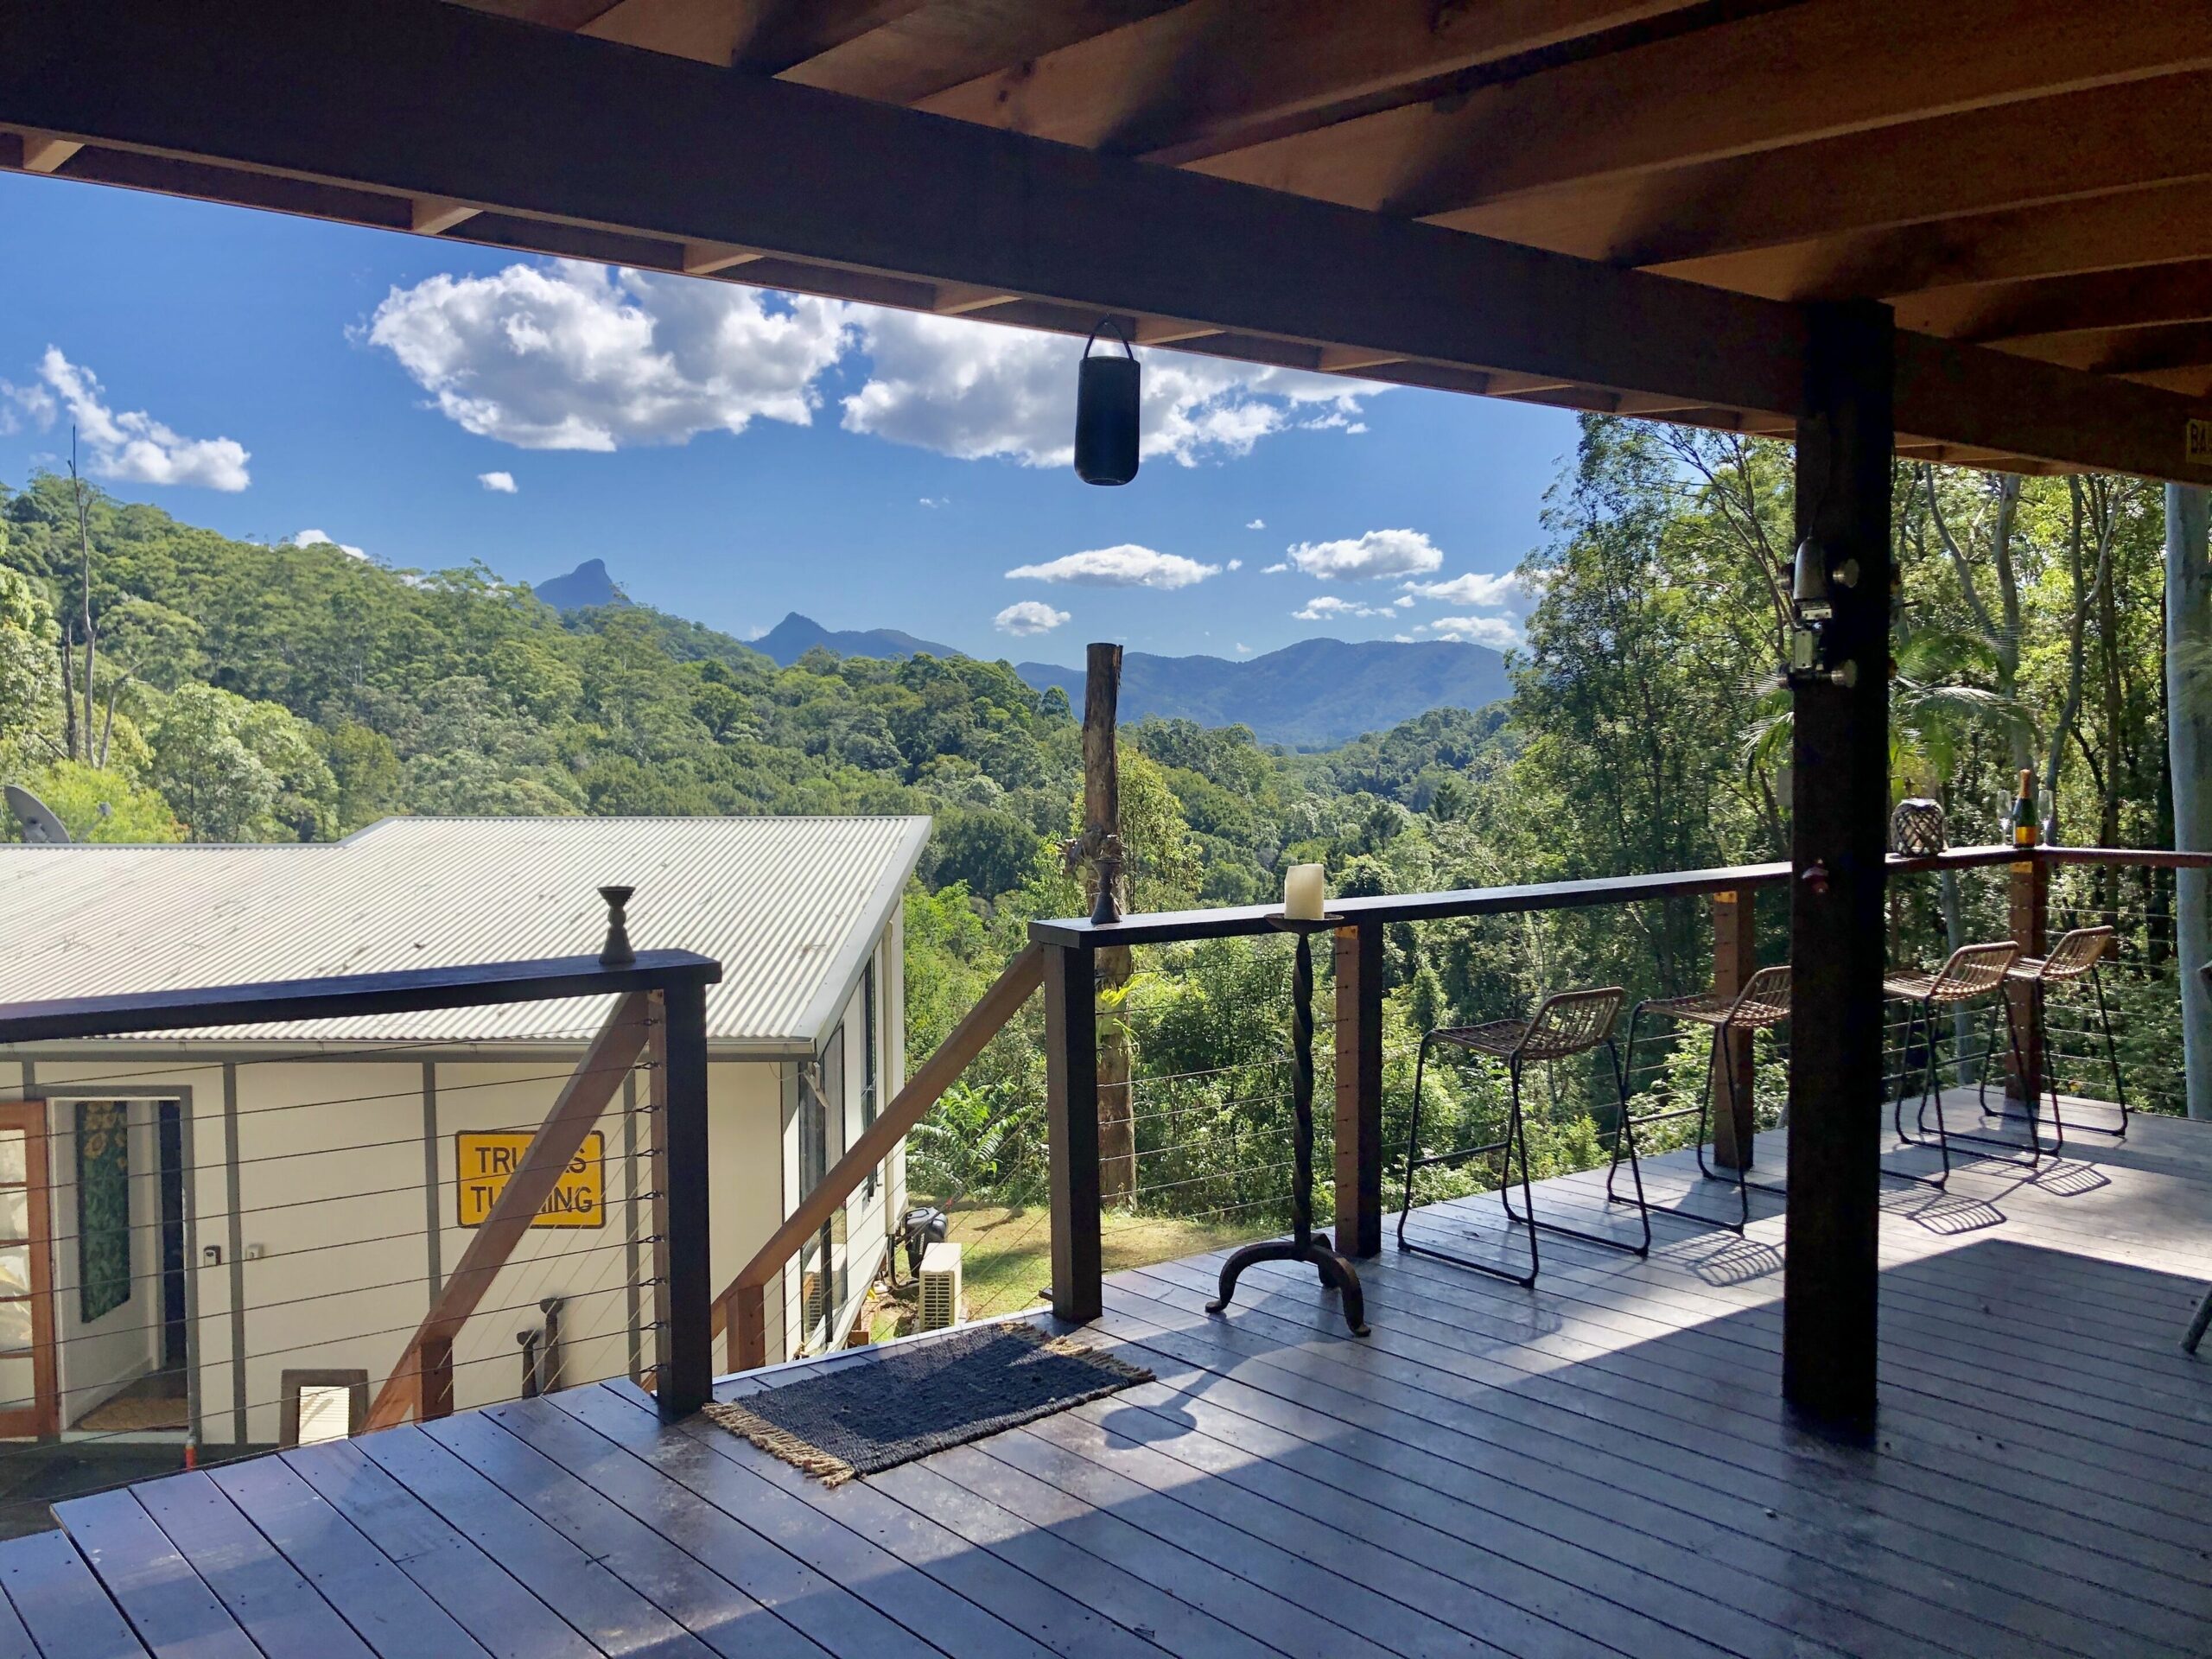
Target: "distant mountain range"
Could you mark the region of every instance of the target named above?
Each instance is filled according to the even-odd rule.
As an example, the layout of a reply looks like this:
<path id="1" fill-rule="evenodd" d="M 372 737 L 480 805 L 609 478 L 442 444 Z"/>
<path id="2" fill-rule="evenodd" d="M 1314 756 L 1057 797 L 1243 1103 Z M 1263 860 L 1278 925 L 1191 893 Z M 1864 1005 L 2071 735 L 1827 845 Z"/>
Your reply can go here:
<path id="1" fill-rule="evenodd" d="M 602 559 L 594 558 L 584 562 L 569 574 L 534 585 L 532 591 L 540 601 L 564 612 L 630 602 L 613 580 Z"/>
<path id="2" fill-rule="evenodd" d="M 1315 638 L 1242 662 L 1203 656 L 1176 658 L 1125 652 L 1119 707 L 1121 719 L 1130 721 L 1151 715 L 1195 720 L 1204 726 L 1247 725 L 1263 741 L 1307 748 L 1329 747 L 1441 706 L 1475 709 L 1512 695 L 1502 654 L 1485 646 L 1448 641 L 1353 643 Z M 1022 663 L 1015 670 L 1037 689 L 1059 685 L 1079 712 L 1084 695 L 1084 671 L 1046 664 Z"/>
<path id="3" fill-rule="evenodd" d="M 1122 719 L 1188 718 L 1207 726 L 1248 725 L 1262 741 L 1306 748 L 1329 747 L 1442 706 L 1477 709 L 1512 695 L 1502 654 L 1483 645 L 1446 641 L 1355 643 L 1315 638 L 1248 660 L 1125 653 L 1120 703 Z M 964 655 L 950 646 L 894 629 L 832 630 L 795 611 L 750 645 L 785 667 L 817 645 L 842 656 L 891 658 L 922 654 L 947 658 Z M 599 559 L 536 588 L 538 597 L 563 610 L 628 602 Z M 1029 661 L 1015 666 L 1023 680 L 1039 690 L 1058 685 L 1078 712 L 1084 697 L 1084 671 Z"/>
<path id="4" fill-rule="evenodd" d="M 953 648 L 893 629 L 835 632 L 794 611 L 766 634 L 748 643 L 779 664 L 787 667 L 810 649 L 820 645 L 838 655 L 893 659 L 921 653 L 943 658 L 964 655 Z"/>

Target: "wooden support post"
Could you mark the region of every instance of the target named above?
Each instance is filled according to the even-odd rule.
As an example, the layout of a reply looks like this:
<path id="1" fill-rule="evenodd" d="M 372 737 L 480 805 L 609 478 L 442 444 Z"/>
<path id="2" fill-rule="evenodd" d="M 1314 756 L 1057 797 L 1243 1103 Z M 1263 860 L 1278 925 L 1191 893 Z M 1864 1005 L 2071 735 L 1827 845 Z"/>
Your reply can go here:
<path id="1" fill-rule="evenodd" d="M 2009 903 L 2009 935 L 2024 957 L 2043 957 L 2048 949 L 2050 865 L 2038 855 L 2010 866 Z M 2005 988 L 2018 1041 L 2018 1056 L 2008 1050 L 2004 1058 L 2008 1098 L 2022 1103 L 2033 1099 L 2040 1087 L 2044 1068 L 2044 1034 L 2041 1022 L 2042 1004 L 2029 987 L 2009 982 Z"/>
<path id="2" fill-rule="evenodd" d="M 1045 1000 L 1053 1312 L 1063 1319 L 1086 1323 L 1103 1313 L 1101 1214 L 1096 1096 L 1096 1017 L 1092 952 L 1085 947 L 1051 946 L 1046 948 Z"/>
<path id="3" fill-rule="evenodd" d="M 1858 1431 L 1871 1427 L 1876 1409 L 1883 1037 L 1891 518 L 1894 328 L 1887 307 L 1858 302 L 1808 307 L 1805 414 L 1797 425 L 1797 532 L 1827 566 L 1856 579 L 1833 582 L 1823 664 L 1838 674 L 1796 684 L 1793 726 L 1792 1036 L 1783 1350 L 1784 1398 L 1812 1421 Z"/>
<path id="4" fill-rule="evenodd" d="M 653 994 L 652 1100 L 652 1189 L 655 1192 L 656 1344 L 655 1389 L 659 1417 L 669 1424 L 688 1418 L 712 1398 L 713 1369 L 708 1071 L 704 986 L 688 984 Z"/>
<path id="5" fill-rule="evenodd" d="M 1731 1033 L 1707 1077 L 1715 1162 L 1722 1169 L 1749 1169 L 1754 1162 L 1755 1122 L 1752 1032 L 1745 1030 Z M 1730 999 L 1739 994 L 1757 969 L 1753 892 L 1748 890 L 1717 893 L 1713 897 L 1713 985 L 1717 995 Z"/>
<path id="6" fill-rule="evenodd" d="M 1117 711 L 1122 650 L 1118 644 L 1093 642 L 1088 645 L 1082 735 L 1084 791 L 1084 827 L 1081 845 L 1088 864 L 1085 895 L 1093 904 L 1093 919 L 1109 920 L 1122 915 L 1128 897 L 1119 837 Z M 1128 1027 L 1116 1010 L 1103 1021 L 1096 1081 L 1102 1190 L 1106 1204 L 1127 1202 L 1135 1196 L 1136 1168 L 1131 1079 L 1133 1059 Z M 1095 953 L 1097 983 L 1101 992 L 1115 991 L 1128 982 L 1133 972 L 1132 951 L 1126 946 L 1109 946 Z"/>
<path id="7" fill-rule="evenodd" d="M 1336 1081 L 1335 1161 L 1336 1247 L 1342 1255 L 1364 1257 L 1379 1254 L 1382 1240 L 1382 925 L 1378 921 L 1338 928 L 1334 934 Z"/>
<path id="8" fill-rule="evenodd" d="M 739 1285 L 727 1300 L 726 1363 L 732 1371 L 754 1369 L 767 1364 L 765 1285 Z"/>

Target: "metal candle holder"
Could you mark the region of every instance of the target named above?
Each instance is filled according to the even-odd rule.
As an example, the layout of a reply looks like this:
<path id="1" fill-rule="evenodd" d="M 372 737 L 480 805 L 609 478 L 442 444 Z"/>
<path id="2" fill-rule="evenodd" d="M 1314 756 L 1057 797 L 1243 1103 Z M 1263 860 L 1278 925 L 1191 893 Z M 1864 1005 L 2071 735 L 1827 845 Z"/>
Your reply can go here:
<path id="1" fill-rule="evenodd" d="M 634 893 L 634 887 L 626 886 L 606 886 L 597 890 L 608 907 L 607 932 L 605 944 L 598 958 L 601 967 L 613 968 L 633 965 L 637 958 L 626 931 L 626 903 Z"/>
<path id="2" fill-rule="evenodd" d="M 1312 1223 L 1313 1147 L 1313 989 L 1312 935 L 1340 926 L 1340 918 L 1296 919 L 1278 916 L 1272 925 L 1296 935 L 1292 1009 L 1294 1060 L 1294 1155 L 1292 1236 L 1287 1239 L 1269 1241 L 1241 1248 L 1230 1257 L 1221 1272 L 1217 1299 L 1206 1305 L 1208 1313 L 1222 1313 L 1232 1298 L 1239 1278 L 1247 1268 L 1265 1261 L 1303 1261 L 1317 1268 L 1322 1286 L 1339 1291 L 1344 1318 L 1354 1336 L 1367 1336 L 1362 1287 L 1351 1262 L 1334 1249 L 1327 1234 L 1314 1234 Z"/>

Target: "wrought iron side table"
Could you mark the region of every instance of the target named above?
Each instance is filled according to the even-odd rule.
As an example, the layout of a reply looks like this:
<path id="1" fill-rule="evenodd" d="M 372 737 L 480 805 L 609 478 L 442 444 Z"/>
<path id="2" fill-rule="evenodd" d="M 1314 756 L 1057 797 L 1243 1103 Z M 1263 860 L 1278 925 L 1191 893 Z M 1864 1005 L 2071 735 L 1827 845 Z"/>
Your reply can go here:
<path id="1" fill-rule="evenodd" d="M 1370 1332 L 1363 1317 L 1363 1294 L 1351 1262 L 1335 1250 L 1329 1236 L 1313 1231 L 1312 1211 L 1313 1127 L 1313 989 L 1312 935 L 1339 926 L 1340 918 L 1325 918 L 1310 921 L 1276 918 L 1273 925 L 1296 935 L 1293 994 L 1294 1149 L 1292 1236 L 1242 1247 L 1230 1256 L 1220 1273 L 1217 1298 L 1205 1306 L 1209 1313 L 1220 1313 L 1232 1299 L 1239 1277 L 1247 1268 L 1266 1261 L 1303 1261 L 1316 1267 L 1322 1285 L 1339 1291 L 1343 1315 L 1353 1335 L 1363 1337 Z"/>

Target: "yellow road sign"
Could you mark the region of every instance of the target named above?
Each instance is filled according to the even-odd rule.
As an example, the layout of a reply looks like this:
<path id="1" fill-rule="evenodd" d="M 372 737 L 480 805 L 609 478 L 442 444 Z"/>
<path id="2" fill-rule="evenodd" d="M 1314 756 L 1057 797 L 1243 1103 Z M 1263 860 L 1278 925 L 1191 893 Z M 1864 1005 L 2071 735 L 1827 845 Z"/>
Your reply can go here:
<path id="1" fill-rule="evenodd" d="M 459 1226 L 472 1228 L 481 1226 L 533 1137 L 528 1133 L 462 1132 L 456 1135 L 456 1197 Z M 604 1135 L 596 1131 L 590 1134 L 531 1224 L 533 1228 L 597 1229 L 605 1227 Z"/>

